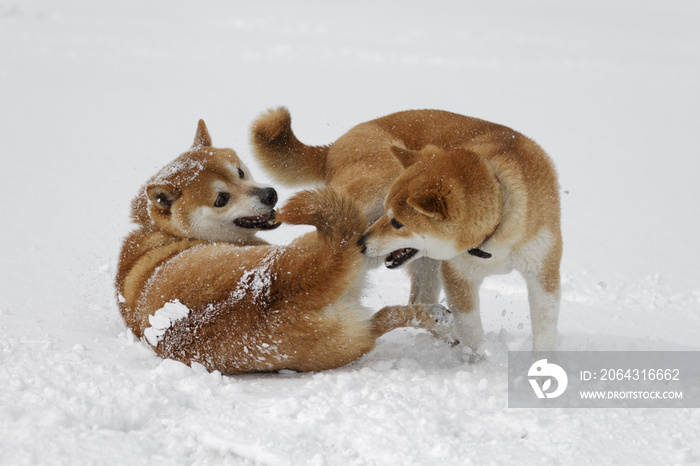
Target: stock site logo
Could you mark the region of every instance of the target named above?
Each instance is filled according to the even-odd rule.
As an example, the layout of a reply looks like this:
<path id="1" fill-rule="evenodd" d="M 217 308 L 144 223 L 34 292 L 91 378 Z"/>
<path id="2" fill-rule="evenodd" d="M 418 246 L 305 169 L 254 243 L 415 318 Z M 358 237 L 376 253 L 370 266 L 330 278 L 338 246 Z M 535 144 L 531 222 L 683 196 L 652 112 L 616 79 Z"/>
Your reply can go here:
<path id="1" fill-rule="evenodd" d="M 568 378 L 566 372 L 559 366 L 555 364 L 547 362 L 547 359 L 542 359 L 535 362 L 530 368 L 528 372 L 529 382 L 538 398 L 555 398 L 561 396 L 566 389 L 568 384 Z M 553 391 L 549 392 L 552 387 L 552 379 L 556 380 L 556 387 Z M 542 381 L 541 385 L 538 381 Z"/>

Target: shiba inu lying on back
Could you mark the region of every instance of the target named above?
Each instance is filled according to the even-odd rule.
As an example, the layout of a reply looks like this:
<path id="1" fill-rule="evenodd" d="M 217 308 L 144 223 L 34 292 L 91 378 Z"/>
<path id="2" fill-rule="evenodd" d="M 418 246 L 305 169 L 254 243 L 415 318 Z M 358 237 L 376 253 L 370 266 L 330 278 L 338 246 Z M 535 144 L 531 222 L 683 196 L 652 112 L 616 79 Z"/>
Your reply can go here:
<path id="1" fill-rule="evenodd" d="M 276 190 L 256 183 L 233 150 L 214 148 L 203 121 L 199 123 L 194 145 L 150 179 L 132 202 L 132 217 L 139 227 L 124 240 L 116 280 L 120 311 L 131 332 L 148 342 L 160 356 L 189 364 L 194 361 L 225 374 L 286 369 L 311 371 L 340 367 L 368 352 L 380 335 L 402 326 L 422 327 L 438 333 L 451 318 L 442 306 L 389 306 L 369 318 L 358 301 L 363 259 L 358 243 L 367 221 L 351 201 L 328 189 L 300 192 L 292 198 L 277 217 L 286 223 L 315 225 L 317 231 L 302 236 L 288 246 L 272 246 L 255 236 L 255 231 L 279 227 L 273 208 L 277 201 Z"/>
<path id="2" fill-rule="evenodd" d="M 393 268 L 408 264 L 412 276 L 411 303 L 436 302 L 443 282 L 450 309 L 455 313 L 455 338 L 476 350 L 485 338 L 479 311 L 479 287 L 486 276 L 518 270 L 527 282 L 533 333 L 533 350 L 553 350 L 556 346 L 560 293 L 559 269 L 562 252 L 558 184 L 555 169 L 547 154 L 533 141 L 508 127 L 440 110 L 404 111 L 359 124 L 329 146 L 308 146 L 298 140 L 292 131 L 290 114 L 284 107 L 263 113 L 252 125 L 252 141 L 255 153 L 267 170 L 280 181 L 290 184 L 323 183 L 355 200 L 372 224 L 361 240 L 367 256 L 384 256 L 386 267 Z"/>

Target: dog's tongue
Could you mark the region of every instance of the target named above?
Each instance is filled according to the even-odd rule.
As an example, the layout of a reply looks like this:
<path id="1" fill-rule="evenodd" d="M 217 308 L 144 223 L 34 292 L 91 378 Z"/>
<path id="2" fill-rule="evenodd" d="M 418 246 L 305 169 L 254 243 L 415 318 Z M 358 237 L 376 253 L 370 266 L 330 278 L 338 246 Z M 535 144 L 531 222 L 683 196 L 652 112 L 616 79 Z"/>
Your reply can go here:
<path id="1" fill-rule="evenodd" d="M 269 219 L 272 215 L 272 211 L 260 216 L 248 217 L 247 218 L 254 221 L 265 221 Z"/>
<path id="2" fill-rule="evenodd" d="M 390 253 L 391 258 L 395 260 L 403 255 L 404 255 L 407 250 L 407 248 L 401 248 Z"/>
<path id="3" fill-rule="evenodd" d="M 389 268 L 394 268 L 398 267 L 414 256 L 418 251 L 412 248 L 401 248 L 391 252 L 386 258 L 385 261 L 385 266 Z"/>

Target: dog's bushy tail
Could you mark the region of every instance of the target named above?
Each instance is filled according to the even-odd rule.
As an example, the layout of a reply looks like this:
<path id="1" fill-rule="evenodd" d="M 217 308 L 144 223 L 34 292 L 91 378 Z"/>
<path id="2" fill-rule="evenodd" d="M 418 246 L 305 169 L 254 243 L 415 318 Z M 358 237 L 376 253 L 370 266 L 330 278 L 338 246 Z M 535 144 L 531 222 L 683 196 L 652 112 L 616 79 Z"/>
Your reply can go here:
<path id="1" fill-rule="evenodd" d="M 316 227 L 320 237 L 333 244 L 356 246 L 367 225 L 366 218 L 355 204 L 351 198 L 342 195 L 328 187 L 317 189 L 307 190 L 296 193 L 280 210 L 277 215 L 277 219 L 283 222 L 293 224 L 308 224 Z"/>
<path id="2" fill-rule="evenodd" d="M 291 127 L 291 115 L 285 107 L 267 110 L 253 122 L 251 129 L 251 143 L 255 154 L 264 167 L 277 181 L 291 186 L 321 182 L 325 181 L 326 156 L 330 146 L 309 146 L 299 141 L 294 134 Z"/>

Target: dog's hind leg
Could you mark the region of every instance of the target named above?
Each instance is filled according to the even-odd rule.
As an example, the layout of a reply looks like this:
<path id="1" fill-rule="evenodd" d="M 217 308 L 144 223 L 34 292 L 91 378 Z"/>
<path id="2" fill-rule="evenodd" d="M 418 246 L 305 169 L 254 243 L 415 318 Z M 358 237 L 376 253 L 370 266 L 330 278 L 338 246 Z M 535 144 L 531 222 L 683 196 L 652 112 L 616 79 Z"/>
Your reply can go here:
<path id="1" fill-rule="evenodd" d="M 425 257 L 413 261 L 408 266 L 411 279 L 411 284 L 409 304 L 428 304 L 437 303 L 439 298 L 439 293 L 441 288 L 440 267 L 441 261 Z"/>
<path id="2" fill-rule="evenodd" d="M 554 292 L 549 292 L 544 289 L 537 278 L 526 278 L 527 283 L 533 336 L 533 351 L 555 351 L 557 347 L 557 326 L 560 303 L 560 293 L 558 288 Z"/>
<path id="3" fill-rule="evenodd" d="M 452 313 L 447 309 L 440 305 L 433 305 L 415 304 L 417 305 L 399 306 L 386 306 L 373 315 L 371 322 L 371 332 L 375 339 L 388 332 L 398 328 L 405 327 L 423 328 L 429 330 L 438 336 L 442 337 L 446 337 L 453 322 Z"/>
<path id="4" fill-rule="evenodd" d="M 527 284 L 533 337 L 533 351 L 555 351 L 557 347 L 557 341 L 558 333 L 557 328 L 560 305 L 560 279 L 561 241 L 558 237 L 551 250 L 545 257 L 538 274 L 524 275 Z"/>
<path id="5" fill-rule="evenodd" d="M 277 296 L 293 297 L 301 297 L 307 307 L 321 308 L 330 304 L 347 292 L 352 291 L 365 274 L 364 259 L 358 242 L 366 226 L 366 220 L 352 200 L 337 193 L 329 188 L 297 192 L 279 212 L 278 218 L 284 222 L 292 224 L 308 224 L 316 227 L 316 232 L 309 233 L 295 240 L 277 259 L 278 269 L 288 271 L 288 276 L 278 275 L 275 282 Z"/>

